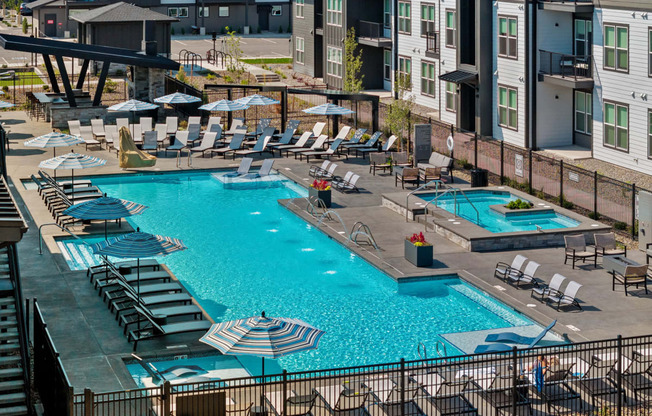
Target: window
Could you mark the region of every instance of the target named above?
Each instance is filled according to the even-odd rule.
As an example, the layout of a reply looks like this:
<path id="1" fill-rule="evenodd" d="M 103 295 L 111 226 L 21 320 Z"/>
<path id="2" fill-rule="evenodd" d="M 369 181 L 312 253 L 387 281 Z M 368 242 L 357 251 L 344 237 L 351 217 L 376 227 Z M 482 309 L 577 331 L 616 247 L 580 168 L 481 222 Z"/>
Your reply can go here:
<path id="1" fill-rule="evenodd" d="M 281 16 L 282 14 L 282 6 L 272 6 L 271 15 L 274 16 Z"/>
<path id="2" fill-rule="evenodd" d="M 604 102 L 604 146 L 610 147 L 614 147 L 617 149 L 628 151 L 628 106 L 609 102 Z"/>
<path id="3" fill-rule="evenodd" d="M 446 10 L 446 36 L 445 43 L 447 47 L 456 48 L 456 11 Z"/>
<path id="4" fill-rule="evenodd" d="M 342 77 L 342 48 L 327 47 L 327 74 L 337 77 Z"/>
<path id="5" fill-rule="evenodd" d="M 574 23 L 575 48 L 574 51 L 575 55 L 580 56 L 586 56 L 591 55 L 592 43 L 592 21 L 590 20 L 577 19 Z"/>
<path id="6" fill-rule="evenodd" d="M 498 123 L 499 125 L 507 128 L 516 130 L 518 129 L 517 114 L 517 89 L 506 87 L 499 87 L 498 108 Z"/>
<path id="7" fill-rule="evenodd" d="M 209 7 L 199 7 L 198 10 L 198 17 L 209 17 Z"/>
<path id="8" fill-rule="evenodd" d="M 649 74 L 649 76 L 652 76 L 652 28 L 649 29 L 648 44 L 648 50 L 649 48 L 648 58 L 649 64 L 648 62 L 649 70 L 648 68 Z"/>
<path id="9" fill-rule="evenodd" d="M 218 16 L 221 17 L 229 17 L 229 6 L 222 6 L 218 8 Z"/>
<path id="10" fill-rule="evenodd" d="M 342 0 L 327 0 L 327 24 L 329 25 L 342 26 Z"/>
<path id="11" fill-rule="evenodd" d="M 388 81 L 392 80 L 391 79 L 392 54 L 390 50 L 386 49 L 384 49 L 384 79 Z"/>
<path id="12" fill-rule="evenodd" d="M 398 29 L 399 33 L 411 34 L 411 3 L 404 1 L 399 1 L 398 6 L 399 10 L 398 19 Z"/>
<path id="13" fill-rule="evenodd" d="M 304 18 L 304 14 L 305 0 L 296 0 L 296 6 L 295 13 L 297 18 Z"/>
<path id="14" fill-rule="evenodd" d="M 421 70 L 421 94 L 428 96 L 435 96 L 435 66 L 433 63 L 427 62 L 422 61 Z"/>
<path id="15" fill-rule="evenodd" d="M 648 158 L 652 158 L 652 110 L 649 110 L 648 113 Z"/>
<path id="16" fill-rule="evenodd" d="M 628 54 L 628 26 L 623 26 L 609 25 L 605 24 L 604 29 L 604 68 L 619 71 L 628 72 L 628 65 L 629 61 Z"/>
<path id="17" fill-rule="evenodd" d="M 457 85 L 450 82 L 446 82 L 446 101 L 445 99 L 446 110 L 453 112 L 456 112 L 457 106 Z"/>
<path id="18" fill-rule="evenodd" d="M 304 38 L 296 37 L 295 40 L 295 51 L 296 49 L 295 61 L 296 63 L 303 64 L 305 63 L 304 58 L 304 50 L 305 42 Z"/>
<path id="19" fill-rule="evenodd" d="M 592 135 L 592 94 L 590 93 L 579 91 L 575 91 L 575 131 L 581 133 Z"/>
<path id="20" fill-rule="evenodd" d="M 498 37 L 498 55 L 503 57 L 514 58 L 518 58 L 517 49 L 517 18 L 509 17 L 498 17 L 499 24 Z"/>
<path id="21" fill-rule="evenodd" d="M 426 36 L 428 32 L 435 32 L 435 6 L 430 4 L 421 4 L 421 36 L 424 37 Z"/>
<path id="22" fill-rule="evenodd" d="M 398 76 L 401 81 L 409 85 L 411 78 L 411 58 L 399 56 L 399 61 Z"/>
<path id="23" fill-rule="evenodd" d="M 168 16 L 172 17 L 181 18 L 187 18 L 188 16 L 188 7 L 169 7 L 168 10 Z"/>
<path id="24" fill-rule="evenodd" d="M 391 14 L 391 7 L 390 0 L 384 0 L 384 27 L 387 28 L 391 28 L 392 15 Z"/>

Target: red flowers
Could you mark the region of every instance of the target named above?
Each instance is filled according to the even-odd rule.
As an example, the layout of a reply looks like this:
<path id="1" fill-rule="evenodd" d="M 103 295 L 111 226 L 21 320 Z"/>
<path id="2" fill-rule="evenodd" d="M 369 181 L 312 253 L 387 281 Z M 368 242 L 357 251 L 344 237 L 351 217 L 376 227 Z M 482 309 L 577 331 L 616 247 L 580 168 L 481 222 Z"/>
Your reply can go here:
<path id="1" fill-rule="evenodd" d="M 428 244 L 422 232 L 418 233 L 419 234 L 414 233 L 409 239 L 411 243 L 417 246 L 420 246 Z"/>
<path id="2" fill-rule="evenodd" d="M 330 184 L 325 180 L 320 180 L 322 181 L 315 180 L 311 185 L 311 187 L 319 191 L 323 191 L 331 189 L 330 188 Z"/>

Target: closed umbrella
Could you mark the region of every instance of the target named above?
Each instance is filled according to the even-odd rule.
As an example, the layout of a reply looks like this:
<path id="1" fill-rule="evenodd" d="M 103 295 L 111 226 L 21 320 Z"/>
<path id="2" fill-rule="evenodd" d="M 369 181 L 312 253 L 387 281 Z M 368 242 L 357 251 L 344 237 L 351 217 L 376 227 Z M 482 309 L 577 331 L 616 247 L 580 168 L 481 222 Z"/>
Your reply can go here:
<path id="1" fill-rule="evenodd" d="M 72 146 L 77 144 L 84 143 L 84 140 L 77 136 L 61 133 L 53 132 L 25 141 L 23 145 L 27 147 L 44 148 L 53 148 L 53 157 L 56 157 L 56 147 L 65 147 Z M 56 181 L 56 169 L 54 177 Z"/>
<path id="2" fill-rule="evenodd" d="M 39 165 L 39 168 L 44 168 L 56 170 L 61 169 L 71 169 L 71 182 L 72 188 L 74 191 L 74 169 L 83 169 L 103 166 L 106 164 L 106 160 L 90 156 L 72 152 L 67 154 L 42 161 Z M 73 190 L 72 197 L 72 201 L 74 204 L 75 195 Z"/>
<path id="3" fill-rule="evenodd" d="M 160 97 L 154 99 L 154 102 L 158 103 L 167 104 L 187 104 L 196 103 L 202 101 L 201 98 L 194 96 L 178 92 L 170 94 Z"/>
<path id="4" fill-rule="evenodd" d="M 317 106 L 313 107 L 303 110 L 303 112 L 310 114 L 326 115 L 330 123 L 330 116 L 335 116 L 352 114 L 356 112 L 344 107 L 342 107 L 331 103 L 327 103 Z M 333 134 L 337 134 L 334 131 Z"/>
<path id="5" fill-rule="evenodd" d="M 140 292 L 139 276 L 140 272 L 139 263 L 140 258 L 165 256 L 175 252 L 187 249 L 183 242 L 175 238 L 168 237 L 141 232 L 138 228 L 137 231 L 91 245 L 91 249 L 95 255 L 110 256 L 121 258 L 137 258 L 137 296 L 140 301 Z"/>
<path id="6" fill-rule="evenodd" d="M 104 220 L 105 224 L 105 239 L 107 239 L 107 221 L 114 220 L 129 217 L 134 215 L 138 215 L 145 211 L 148 207 L 144 205 L 121 199 L 105 196 L 93 200 L 69 207 L 62 214 L 84 220 Z"/>
<path id="7" fill-rule="evenodd" d="M 235 101 L 248 106 L 264 106 L 276 104 L 280 103 L 279 101 L 259 94 L 255 94 L 253 95 L 241 98 Z M 258 110 L 256 107 L 256 117 L 255 128 L 257 128 L 258 118 Z"/>
<path id="8" fill-rule="evenodd" d="M 150 103 L 132 99 L 121 103 L 116 104 L 107 108 L 110 111 L 128 111 L 132 113 L 132 123 L 136 122 L 135 121 L 135 113 L 140 111 L 144 111 L 151 110 L 158 108 L 158 105 Z M 133 136 L 133 129 L 132 134 Z"/>

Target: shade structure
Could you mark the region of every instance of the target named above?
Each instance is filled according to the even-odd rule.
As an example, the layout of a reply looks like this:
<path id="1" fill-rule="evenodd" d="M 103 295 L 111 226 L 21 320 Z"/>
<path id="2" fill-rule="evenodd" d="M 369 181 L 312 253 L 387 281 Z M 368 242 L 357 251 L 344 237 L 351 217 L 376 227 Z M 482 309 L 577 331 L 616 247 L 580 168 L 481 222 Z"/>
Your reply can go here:
<path id="1" fill-rule="evenodd" d="M 39 168 L 44 168 L 56 170 L 61 169 L 71 169 L 71 176 L 72 188 L 74 191 L 74 169 L 83 169 L 103 166 L 106 164 L 106 160 L 73 152 L 42 161 L 39 165 Z M 75 195 L 73 191 L 72 196 L 72 201 L 74 204 Z"/>
<path id="2" fill-rule="evenodd" d="M 116 104 L 112 106 L 108 107 L 108 110 L 113 111 L 128 111 L 133 112 L 151 110 L 159 107 L 158 105 L 137 100 L 129 100 L 124 102 Z"/>
<path id="3" fill-rule="evenodd" d="M 56 147 L 63 147 L 72 146 L 77 144 L 84 143 L 84 140 L 77 136 L 56 132 L 52 132 L 26 141 L 23 144 L 27 147 L 44 148 L 53 148 L 54 154 L 53 156 L 56 156 Z"/>
<path id="4" fill-rule="evenodd" d="M 199 107 L 200 110 L 211 111 L 228 111 L 226 112 L 245 110 L 250 107 L 237 101 L 221 100 L 203 105 Z"/>
<path id="5" fill-rule="evenodd" d="M 93 200 L 69 207 L 62 214 L 84 220 L 105 220 L 105 239 L 107 239 L 107 221 L 119 219 L 141 214 L 149 207 L 131 201 L 105 196 Z"/>
<path id="6" fill-rule="evenodd" d="M 167 104 L 187 104 L 196 103 L 202 101 L 201 98 L 194 96 L 178 92 L 170 94 L 160 97 L 154 99 L 154 102 L 158 103 Z"/>
<path id="7" fill-rule="evenodd" d="M 16 106 L 13 104 L 8 102 L 2 101 L 0 101 L 0 109 L 5 108 L 10 108 Z"/>
<path id="8" fill-rule="evenodd" d="M 330 121 L 330 116 L 335 116 L 346 115 L 355 113 L 355 111 L 330 103 L 326 103 L 318 106 L 312 107 L 302 111 L 309 114 L 326 115 Z M 333 131 L 333 135 L 337 134 Z"/>
<path id="9" fill-rule="evenodd" d="M 235 100 L 235 101 L 248 106 L 264 106 L 276 104 L 280 104 L 280 101 L 259 94 L 255 94 L 250 96 L 245 97 Z M 258 119 L 258 109 L 256 109 L 255 124 L 254 128 L 257 129 Z"/>

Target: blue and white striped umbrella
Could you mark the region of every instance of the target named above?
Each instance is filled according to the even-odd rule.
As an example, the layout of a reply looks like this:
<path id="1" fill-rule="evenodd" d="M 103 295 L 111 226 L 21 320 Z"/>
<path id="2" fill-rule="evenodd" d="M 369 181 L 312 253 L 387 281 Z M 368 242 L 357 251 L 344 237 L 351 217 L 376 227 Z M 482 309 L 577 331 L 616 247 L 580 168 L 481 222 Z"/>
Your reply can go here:
<path id="1" fill-rule="evenodd" d="M 159 256 L 164 256 L 179 251 L 188 249 L 179 239 L 137 231 L 132 233 L 126 234 L 116 237 L 91 245 L 91 249 L 95 254 L 123 258 L 141 258 Z"/>
<path id="2" fill-rule="evenodd" d="M 139 215 L 149 207 L 134 202 L 106 196 L 106 193 L 104 196 L 93 200 L 69 207 L 62 214 L 84 220 L 105 220 L 105 240 L 107 237 L 107 221 L 120 219 L 135 215 Z"/>
<path id="3" fill-rule="evenodd" d="M 108 110 L 113 111 L 129 111 L 133 112 L 150 110 L 158 108 L 158 105 L 137 100 L 131 100 L 116 104 L 112 106 L 108 107 Z"/>
<path id="4" fill-rule="evenodd" d="M 24 142 L 24 146 L 28 147 L 45 148 L 53 148 L 54 156 L 56 156 L 56 147 L 64 147 L 76 145 L 85 142 L 80 137 L 56 132 L 52 132 L 47 134 L 34 138 Z"/>
<path id="5" fill-rule="evenodd" d="M 203 105 L 199 107 L 200 110 L 211 111 L 228 111 L 226 112 L 245 110 L 250 107 L 237 101 L 221 100 Z"/>
<path id="6" fill-rule="evenodd" d="M 178 92 L 170 94 L 160 97 L 154 99 L 154 102 L 158 103 L 169 104 L 187 104 L 200 102 L 201 98 L 194 96 Z"/>
<path id="7" fill-rule="evenodd" d="M 248 106 L 256 105 L 257 106 L 263 106 L 275 104 L 279 104 L 281 102 L 279 101 L 259 94 L 255 94 L 250 96 L 245 97 L 235 100 L 235 101 Z"/>
<path id="8" fill-rule="evenodd" d="M 72 152 L 40 162 L 39 168 L 45 168 L 57 170 L 58 169 L 82 169 L 102 166 L 106 164 L 106 160 L 90 156 Z"/>
<path id="9" fill-rule="evenodd" d="M 6 108 L 10 108 L 16 106 L 13 104 L 8 102 L 2 101 L 0 101 L 0 109 Z"/>
<path id="10" fill-rule="evenodd" d="M 304 110 L 302 111 L 309 114 L 328 115 L 326 116 L 337 115 L 346 115 L 355 113 L 355 111 L 330 103 L 327 103 Z"/>

